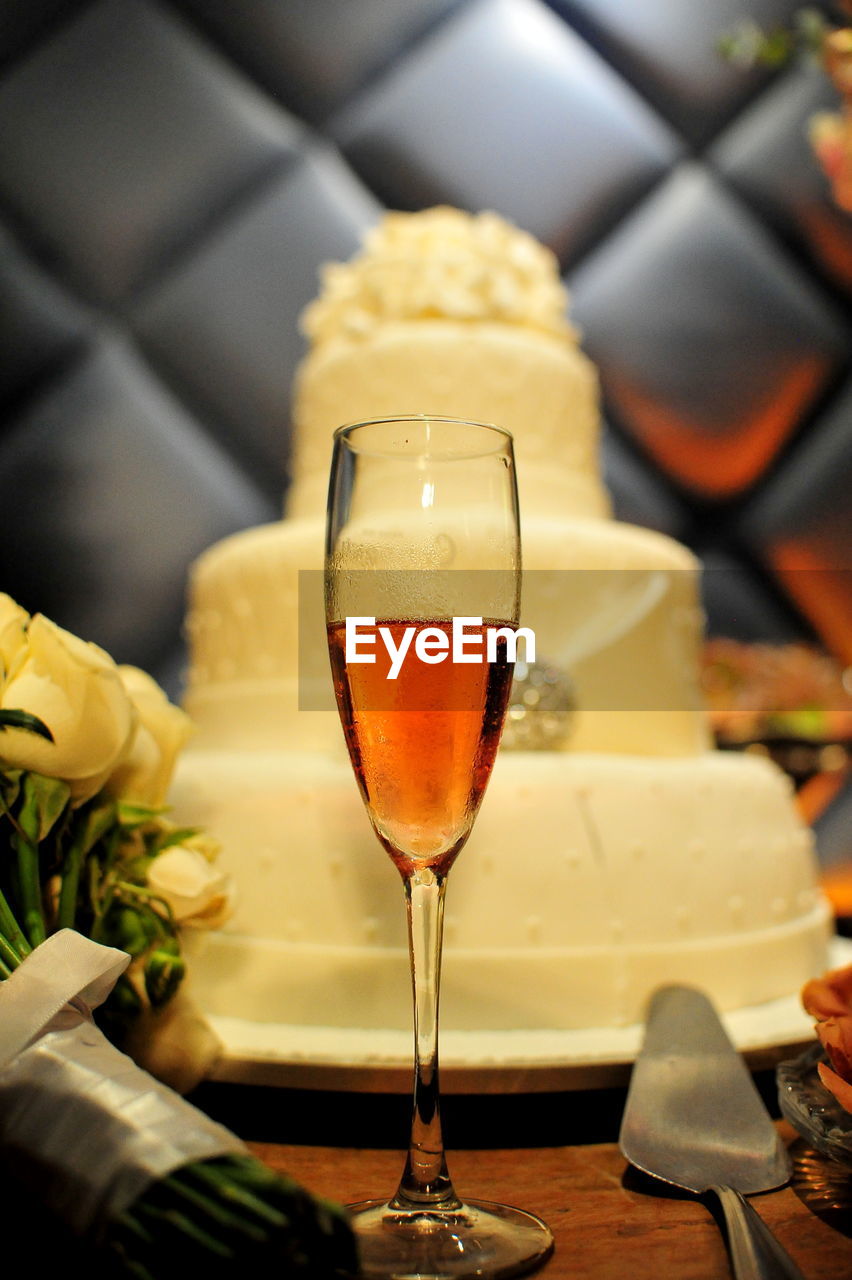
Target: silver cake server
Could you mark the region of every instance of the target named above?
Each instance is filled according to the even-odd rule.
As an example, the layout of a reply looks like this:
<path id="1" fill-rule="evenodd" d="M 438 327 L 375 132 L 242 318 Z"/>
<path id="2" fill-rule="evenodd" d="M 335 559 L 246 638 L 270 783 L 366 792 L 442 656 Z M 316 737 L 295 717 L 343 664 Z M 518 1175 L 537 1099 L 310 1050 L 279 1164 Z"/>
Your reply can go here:
<path id="1" fill-rule="evenodd" d="M 709 999 L 699 990 L 682 986 L 668 986 L 657 991 L 650 1005 L 642 1049 L 633 1070 L 619 1138 L 620 1149 L 630 1163 L 647 1174 L 693 1193 L 715 1192 L 723 1210 L 733 1271 L 738 1280 L 803 1280 L 802 1273 L 743 1196 L 780 1187 L 790 1180 L 788 1156 L 744 1063 L 730 1041 Z"/>

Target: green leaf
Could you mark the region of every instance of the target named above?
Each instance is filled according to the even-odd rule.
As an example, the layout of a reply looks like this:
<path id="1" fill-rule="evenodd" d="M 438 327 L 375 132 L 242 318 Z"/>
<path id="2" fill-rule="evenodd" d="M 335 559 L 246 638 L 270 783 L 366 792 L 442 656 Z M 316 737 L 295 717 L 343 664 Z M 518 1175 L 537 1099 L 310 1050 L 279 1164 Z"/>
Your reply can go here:
<path id="1" fill-rule="evenodd" d="M 717 50 L 723 58 L 744 71 L 759 66 L 777 68 L 789 61 L 795 51 L 797 42 L 795 34 L 786 28 L 778 27 L 765 31 L 751 19 L 745 19 L 721 36 L 717 43 Z"/>
<path id="2" fill-rule="evenodd" d="M 807 7 L 797 11 L 794 16 L 794 24 L 801 43 L 809 53 L 814 54 L 821 52 L 822 46 L 826 37 L 832 28 L 824 13 L 814 7 Z"/>
<path id="3" fill-rule="evenodd" d="M 795 49 L 795 40 L 789 31 L 779 28 L 767 33 L 763 43 L 757 51 L 757 60 L 759 64 L 772 68 L 779 68 L 785 65 L 790 59 Z"/>
<path id="4" fill-rule="evenodd" d="M 40 736 L 51 742 L 54 740 L 51 730 L 37 717 L 25 711 L 17 709 L 0 709 L 0 731 L 6 728 L 16 728 L 31 732 Z"/>
<path id="5" fill-rule="evenodd" d="M 22 777 L 21 800 L 16 819 L 12 819 L 15 828 L 11 837 L 11 844 L 15 851 L 20 918 L 23 929 L 32 946 L 38 946 L 46 937 L 46 923 L 42 893 L 42 861 L 38 847 L 65 811 L 70 797 L 70 789 L 65 782 L 28 771 Z"/>
<path id="6" fill-rule="evenodd" d="M 789 736 L 818 740 L 824 735 L 827 717 L 825 710 L 818 706 L 805 706 L 797 709 L 776 712 L 768 717 L 768 725 L 773 732 Z"/>
<path id="7" fill-rule="evenodd" d="M 147 824 L 168 811 L 165 807 L 157 808 L 129 802 L 119 801 L 117 807 L 118 819 L 122 826 L 132 829 Z"/>
<path id="8" fill-rule="evenodd" d="M 95 846 L 117 823 L 116 805 L 110 800 L 96 798 L 74 814 L 71 826 L 71 839 L 65 851 L 64 862 L 60 870 L 61 885 L 56 925 L 58 929 L 75 927 L 79 906 L 81 875 L 86 858 Z"/>
<path id="9" fill-rule="evenodd" d="M 201 829 L 197 827 L 184 827 L 164 831 L 159 834 L 149 847 L 149 854 L 158 855 L 167 849 L 181 844 L 199 834 Z"/>
<path id="10" fill-rule="evenodd" d="M 23 771 L 18 769 L 0 770 L 0 809 L 10 810 L 17 800 L 20 790 Z"/>
<path id="11" fill-rule="evenodd" d="M 19 815 L 19 821 L 22 829 L 27 838 L 36 844 L 44 840 L 65 809 L 70 797 L 70 787 L 64 781 L 28 771 L 23 778 L 23 799 Z"/>
<path id="12" fill-rule="evenodd" d="M 78 844 L 83 855 L 87 855 L 103 837 L 118 821 L 117 807 L 114 801 L 98 799 L 97 803 L 83 810 L 77 820 L 77 831 L 74 837 L 74 844 Z"/>

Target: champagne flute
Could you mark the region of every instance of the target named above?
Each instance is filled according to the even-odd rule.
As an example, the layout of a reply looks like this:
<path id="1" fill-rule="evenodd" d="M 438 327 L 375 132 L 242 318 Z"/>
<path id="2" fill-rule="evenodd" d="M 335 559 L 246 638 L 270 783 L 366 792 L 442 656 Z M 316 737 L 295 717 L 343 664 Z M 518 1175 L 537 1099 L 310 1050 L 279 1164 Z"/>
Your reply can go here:
<path id="1" fill-rule="evenodd" d="M 510 1206 L 458 1198 L 448 1173 L 440 1121 L 438 1071 L 438 1006 L 444 895 L 449 868 L 468 837 L 488 781 L 501 734 L 511 682 L 520 599 L 520 543 L 517 493 L 511 435 L 500 428 L 456 419 L 412 415 L 342 426 L 335 434 L 329 493 L 325 570 L 325 595 L 329 650 L 338 708 L 357 782 L 376 835 L 401 874 L 405 893 L 414 1003 L 414 1092 L 409 1150 L 399 1187 L 390 1200 L 373 1200 L 349 1206 L 364 1277 L 433 1279 L 524 1275 L 548 1258 L 553 1246 L 551 1232 L 538 1218 Z"/>

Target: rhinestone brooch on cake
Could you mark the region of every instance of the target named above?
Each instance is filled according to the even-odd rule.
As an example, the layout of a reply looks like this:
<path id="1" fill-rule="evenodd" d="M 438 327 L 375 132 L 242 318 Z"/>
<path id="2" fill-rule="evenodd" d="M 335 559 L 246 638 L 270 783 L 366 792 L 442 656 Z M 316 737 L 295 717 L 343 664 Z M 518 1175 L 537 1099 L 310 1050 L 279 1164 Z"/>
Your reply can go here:
<path id="1" fill-rule="evenodd" d="M 572 731 L 574 718 L 577 709 L 574 683 L 566 672 L 545 662 L 528 663 L 517 660 L 501 745 L 506 750 L 558 750 L 564 747 Z"/>

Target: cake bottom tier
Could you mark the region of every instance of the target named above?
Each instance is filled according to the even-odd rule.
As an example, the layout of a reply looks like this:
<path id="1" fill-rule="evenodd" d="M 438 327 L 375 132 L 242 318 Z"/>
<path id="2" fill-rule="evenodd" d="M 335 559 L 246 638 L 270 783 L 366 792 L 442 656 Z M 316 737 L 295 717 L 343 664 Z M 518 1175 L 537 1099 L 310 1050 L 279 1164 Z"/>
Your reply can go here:
<path id="1" fill-rule="evenodd" d="M 700 984 L 724 1011 L 788 995 L 826 966 L 831 914 L 818 888 L 811 835 L 797 815 L 787 777 L 764 759 L 714 752 L 678 759 L 581 754 L 501 752 L 471 838 L 450 874 L 447 892 L 441 1026 L 469 1030 L 567 1029 L 626 1025 L 641 1020 L 648 995 L 661 982 Z M 264 1022 L 321 1026 L 409 1028 L 411 1016 L 402 883 L 371 831 L 346 756 L 275 752 L 234 753 L 195 751 L 183 755 L 171 797 L 177 821 L 202 824 L 223 842 L 222 862 L 236 880 L 240 903 L 226 930 L 198 937 L 190 967 L 195 998 L 207 1014 Z"/>

